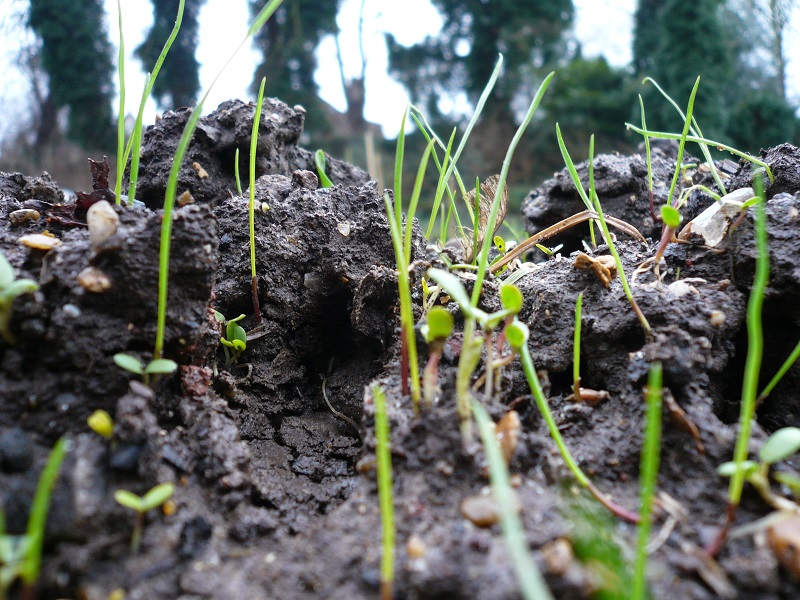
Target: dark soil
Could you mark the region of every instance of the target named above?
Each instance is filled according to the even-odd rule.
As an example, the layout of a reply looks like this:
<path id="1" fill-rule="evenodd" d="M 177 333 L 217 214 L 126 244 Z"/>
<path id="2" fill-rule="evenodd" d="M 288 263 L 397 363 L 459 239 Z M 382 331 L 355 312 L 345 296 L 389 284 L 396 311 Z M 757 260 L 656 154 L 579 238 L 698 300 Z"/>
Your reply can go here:
<path id="1" fill-rule="evenodd" d="M 17 346 L 0 341 L 0 491 L 9 533 L 22 534 L 39 474 L 55 439 L 66 434 L 73 442 L 52 499 L 39 597 L 102 599 L 123 588 L 127 598 L 374 598 L 378 596 L 381 535 L 374 461 L 373 405 L 367 386 L 376 379 L 385 384 L 390 408 L 397 536 L 396 598 L 518 599 L 519 591 L 498 526 L 478 527 L 461 514 L 463 500 L 486 492 L 488 482 L 482 449 L 461 446 L 454 394 L 459 335 L 446 344 L 440 372 L 441 392 L 435 406 L 417 418 L 400 390 L 396 278 L 392 247 L 381 193 L 365 172 L 328 156 L 332 189 L 317 189 L 312 152 L 298 147 L 305 111 L 270 99 L 263 111 L 257 156 L 256 223 L 258 282 L 265 334 L 250 343 L 238 363 L 226 368 L 213 308 L 253 329 L 246 198 L 234 195 L 234 149 L 241 148 L 240 172 L 246 174 L 253 106 L 229 101 L 202 120 L 181 171 L 178 194 L 188 190 L 195 202 L 175 211 L 165 355 L 179 362 L 179 372 L 147 389 L 113 364 L 113 354 L 124 351 L 149 360 L 155 335 L 160 207 L 173 154 L 189 112 L 171 112 L 145 132 L 138 197 L 145 206 L 116 208 L 121 223 L 113 237 L 92 248 L 83 211 L 74 209 L 48 175 L 0 174 L 0 248 L 20 275 L 40 282 L 40 292 L 15 300 L 12 324 Z M 629 509 L 637 510 L 644 385 L 651 360 L 663 361 L 666 390 L 700 432 L 697 440 L 666 413 L 659 487 L 680 508 L 658 515 L 654 531 L 664 533 L 647 573 L 654 598 L 797 598 L 800 588 L 765 544 L 763 532 L 733 539 L 722 549 L 718 567 L 699 550 L 718 533 L 725 512 L 727 483 L 714 469 L 732 456 L 746 348 L 745 310 L 755 267 L 752 211 L 719 248 L 671 244 L 661 286 L 649 275 L 637 277 L 633 292 L 653 328 L 654 340 L 647 342 L 616 278 L 607 290 L 592 273 L 571 267 L 585 229 L 567 233 L 561 254 L 517 282 L 527 300 L 520 316 L 531 328 L 530 351 L 547 382 L 552 409 L 571 452 L 600 489 Z M 511 465 L 528 541 L 556 598 L 587 598 L 597 591 L 614 555 L 624 570 L 631 559 L 636 527 L 612 518 L 575 488 L 533 403 L 517 362 L 502 372 L 498 393 L 485 404 L 496 421 L 513 405 L 523 421 L 519 445 Z M 765 346 L 762 387 L 800 338 L 800 271 L 797 267 L 800 151 L 786 144 L 763 153 L 778 177 L 767 189 L 771 270 L 764 312 Z M 630 221 L 651 239 L 661 235 L 650 215 L 643 156 L 598 156 L 594 174 L 606 213 Z M 149 513 L 140 555 L 128 554 L 133 515 L 112 499 L 116 489 L 141 493 L 166 480 L 177 484 L 175 514 Z M 523 208 L 531 233 L 583 208 L 567 174 L 561 173 L 531 193 Z M 752 448 L 778 427 L 800 424 L 800 369 L 794 367 L 759 411 Z M 583 290 L 582 382 L 585 387 L 609 391 L 610 397 L 595 407 L 570 401 L 574 302 Z M 675 161 L 667 146 L 655 156 L 656 206 L 663 202 Z M 619 236 L 619 246 L 628 275 L 656 250 Z M 115 434 L 110 443 L 89 430 L 85 419 L 99 407 L 115 416 Z M 736 524 L 747 523 L 770 512 L 762 500 L 747 487 Z M 46 230 L 62 241 L 51 252 L 18 245 L 20 235 Z M 83 288 L 77 276 L 90 265 L 104 274 L 112 285 L 100 294 Z M 750 184 L 748 165 L 725 162 L 729 191 Z M 22 208 L 37 208 L 43 218 L 13 225 L 8 214 Z M 414 260 L 436 262 L 415 225 Z M 691 196 L 688 219 L 712 202 L 697 192 Z M 484 307 L 497 307 L 497 281 L 487 282 Z M 360 426 L 358 430 L 329 410 L 325 399 Z M 552 557 L 565 541 L 572 553 L 559 562 Z M 707 173 L 689 171 L 697 181 L 712 185 Z M 671 286 L 678 268 L 686 288 Z"/>

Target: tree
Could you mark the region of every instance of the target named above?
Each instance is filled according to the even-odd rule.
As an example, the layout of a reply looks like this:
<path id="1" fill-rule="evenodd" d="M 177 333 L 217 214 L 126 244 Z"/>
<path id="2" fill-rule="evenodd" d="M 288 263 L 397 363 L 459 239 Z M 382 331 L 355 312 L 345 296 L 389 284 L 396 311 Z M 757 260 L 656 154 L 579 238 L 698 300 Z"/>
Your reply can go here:
<path id="1" fill-rule="evenodd" d="M 642 75 L 649 75 L 653 67 L 655 52 L 659 44 L 660 30 L 658 24 L 661 17 L 661 10 L 665 4 L 665 0 L 639 0 L 634 16 L 634 24 L 632 50 L 633 58 L 633 66 L 636 73 Z"/>
<path id="2" fill-rule="evenodd" d="M 491 115 L 514 120 L 514 102 L 520 95 L 529 96 L 532 82 L 537 78 L 536 70 L 552 64 L 560 57 L 562 32 L 572 23 L 574 10 L 572 0 L 495 0 L 491 2 L 480 0 L 432 0 L 445 19 L 442 33 L 409 48 L 402 47 L 391 35 L 387 35 L 391 71 L 407 88 L 415 101 L 425 106 L 432 117 L 438 114 L 436 99 L 442 95 L 452 95 L 465 90 L 471 101 L 476 101 L 488 80 L 500 53 L 504 54 L 504 72 L 485 111 Z"/>
<path id="3" fill-rule="evenodd" d="M 153 88 L 153 96 L 161 108 L 172 108 L 195 105 L 200 87 L 199 74 L 199 66 L 195 55 L 198 43 L 198 14 L 205 0 L 186 0 L 180 31 L 167 56 Z M 179 5 L 179 0 L 151 0 L 153 5 L 153 24 L 144 42 L 136 48 L 135 54 L 141 59 L 145 71 L 150 71 L 157 60 L 173 28 Z"/>
<path id="4" fill-rule="evenodd" d="M 68 137 L 87 148 L 102 150 L 113 148 L 117 136 L 112 118 L 111 100 L 114 92 L 112 50 L 103 21 L 103 0 L 31 0 L 28 15 L 28 26 L 42 39 L 41 64 L 49 79 L 48 96 L 43 104 L 59 108 L 68 107 Z M 42 116 L 53 121 L 48 125 L 43 123 L 40 128 L 45 131 L 53 131 L 57 112 L 52 110 Z"/>
<path id="5" fill-rule="evenodd" d="M 652 23 L 646 27 L 636 27 L 634 47 L 639 49 L 634 62 L 649 67 L 648 72 L 638 74 L 651 76 L 680 106 L 685 107 L 697 76 L 701 76 L 701 85 L 696 99 L 694 113 L 707 136 L 720 135 L 726 128 L 730 107 L 727 99 L 733 79 L 733 57 L 722 26 L 719 0 L 665 0 L 662 7 L 651 15 Z M 679 117 L 672 106 L 650 91 L 646 98 L 648 127 L 679 129 Z M 648 4 L 647 10 L 653 9 L 656 4 Z M 642 2 L 636 15 L 644 9 Z M 653 42 L 657 44 L 650 54 Z"/>
<path id="6" fill-rule="evenodd" d="M 263 52 L 263 62 L 256 68 L 254 80 L 251 87 L 254 93 L 258 91 L 262 77 L 266 77 L 265 94 L 280 99 L 290 105 L 299 104 L 307 109 L 306 129 L 323 130 L 327 124 L 318 94 L 318 88 L 313 78 L 317 64 L 315 52 L 321 38 L 326 34 L 332 34 L 338 31 L 336 20 L 339 0 L 292 0 L 281 5 L 256 36 L 255 44 Z M 266 5 L 266 0 L 249 0 L 251 13 L 256 14 Z"/>

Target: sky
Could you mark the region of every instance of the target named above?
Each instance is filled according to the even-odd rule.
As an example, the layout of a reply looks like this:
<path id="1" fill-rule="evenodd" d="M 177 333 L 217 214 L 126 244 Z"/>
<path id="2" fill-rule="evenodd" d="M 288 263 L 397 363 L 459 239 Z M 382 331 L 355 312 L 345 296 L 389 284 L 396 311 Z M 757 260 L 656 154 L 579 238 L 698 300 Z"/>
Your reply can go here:
<path id="1" fill-rule="evenodd" d="M 395 137 L 408 97 L 404 89 L 386 73 L 388 60 L 383 33 L 392 33 L 401 44 L 410 45 L 438 32 L 442 24 L 441 18 L 428 0 L 365 0 L 364 42 L 367 56 L 367 92 L 365 115 L 368 120 L 380 124 L 387 137 Z M 636 0 L 574 0 L 576 11 L 575 33 L 587 57 L 604 55 L 612 65 L 622 66 L 629 64 L 633 13 Z M 200 14 L 198 60 L 201 65 L 201 86 L 205 91 L 243 40 L 250 19 L 246 0 L 207 0 Z M 27 38 L 16 24 L 26 5 L 25 0 L 0 0 L 0 108 L 0 136 L 25 116 L 21 101 L 30 93 L 30 87 L 21 73 L 13 64 L 13 57 Z M 140 62 L 132 56 L 134 50 L 144 37 L 152 22 L 152 5 L 144 0 L 121 0 L 126 54 L 126 112 L 136 114 L 144 79 Z M 248 91 L 255 65 L 259 63 L 259 54 L 246 43 L 214 84 L 205 106 L 206 113 L 212 110 L 220 103 L 231 98 L 253 99 Z M 318 69 L 315 75 L 322 98 L 338 109 L 345 108 L 333 37 L 323 38 L 318 50 Z M 357 42 L 357 23 L 361 0 L 344 0 L 338 19 L 346 77 L 356 76 L 360 65 Z M 789 86 L 794 102 L 800 101 L 800 8 L 795 8 L 787 45 Z M 109 37 L 115 46 L 119 42 L 117 0 L 105 0 Z M 145 123 L 154 122 L 156 107 L 151 100 L 145 113 Z M 466 99 L 458 98 L 454 108 L 466 109 Z"/>

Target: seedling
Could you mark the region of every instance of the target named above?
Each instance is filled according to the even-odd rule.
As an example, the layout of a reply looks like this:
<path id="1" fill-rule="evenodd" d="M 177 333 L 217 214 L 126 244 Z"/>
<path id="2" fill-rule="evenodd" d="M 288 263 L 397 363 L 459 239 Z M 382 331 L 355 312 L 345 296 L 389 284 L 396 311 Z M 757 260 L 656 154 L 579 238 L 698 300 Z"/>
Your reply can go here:
<path id="1" fill-rule="evenodd" d="M 573 347 L 573 396 L 575 400 L 580 401 L 581 397 L 581 389 L 580 385 L 581 381 L 580 373 L 581 339 L 582 315 L 582 308 L 583 292 L 579 293 L 576 302 Z"/>
<path id="2" fill-rule="evenodd" d="M 760 394 L 757 401 L 757 405 L 759 407 L 777 385 L 786 373 L 797 360 L 800 355 L 800 342 L 798 342 L 794 349 L 775 375 Z"/>
<path id="3" fill-rule="evenodd" d="M 242 191 L 240 175 L 239 170 L 239 156 L 240 152 L 238 146 L 235 151 L 234 172 L 236 187 L 238 196 L 242 196 Z"/>
<path id="4" fill-rule="evenodd" d="M 769 482 L 770 469 L 773 465 L 786 459 L 800 450 L 800 428 L 794 427 L 785 427 L 774 432 L 764 443 L 758 453 L 759 461 L 745 460 L 739 465 L 733 461 L 724 463 L 718 467 L 717 472 L 722 476 L 732 477 L 739 472 L 745 481 L 750 483 L 769 506 L 776 510 L 789 510 L 796 511 L 800 510 L 797 504 L 773 492 Z M 800 482 L 797 476 L 789 473 L 774 473 L 773 478 L 787 485 L 794 491 Z"/>
<path id="5" fill-rule="evenodd" d="M 100 409 L 98 409 L 91 414 L 87 419 L 87 423 L 94 432 L 108 440 L 109 440 L 113 437 L 114 423 L 113 419 L 107 411 Z"/>
<path id="6" fill-rule="evenodd" d="M 333 182 L 329 178 L 326 173 L 326 161 L 324 152 L 319 148 L 315 153 L 315 164 L 319 177 L 320 187 L 325 188 L 329 188 L 333 186 Z"/>
<path id="7" fill-rule="evenodd" d="M 434 306 L 428 313 L 427 322 L 422 331 L 428 344 L 429 350 L 429 358 L 423 373 L 423 398 L 428 406 L 432 405 L 436 395 L 438 374 L 438 368 L 445 342 L 452 332 L 453 328 L 453 317 L 446 309 L 440 306 Z"/>
<path id="8" fill-rule="evenodd" d="M 135 357 L 125 353 L 118 353 L 113 356 L 114 361 L 120 368 L 141 376 L 145 385 L 149 385 L 151 376 L 169 374 L 173 373 L 177 368 L 177 363 L 169 359 L 153 359 L 146 365 L 141 361 Z"/>
<path id="9" fill-rule="evenodd" d="M 10 329 L 10 324 L 12 304 L 15 298 L 23 294 L 36 292 L 40 286 L 34 281 L 30 279 L 16 279 L 13 268 L 2 253 L 0 253 L 0 334 L 7 343 L 11 345 L 15 344 L 16 340 Z"/>
<path id="10" fill-rule="evenodd" d="M 379 500 L 382 530 L 382 551 L 380 573 L 382 600 L 391 600 L 393 596 L 394 559 L 395 551 L 395 529 L 393 499 L 393 490 L 389 422 L 386 407 L 386 398 L 382 387 L 375 382 L 371 388 L 375 411 L 376 456 Z"/>
<path id="11" fill-rule="evenodd" d="M 256 268 L 255 227 L 254 223 L 256 176 L 256 154 L 259 128 L 261 117 L 266 77 L 263 77 L 261 82 L 254 114 L 251 138 L 249 168 L 249 203 L 248 207 L 251 277 L 251 285 L 253 306 L 256 323 L 260 324 L 262 320 L 260 306 Z"/>
<path id="12" fill-rule="evenodd" d="M 53 448 L 38 483 L 31 510 L 25 535 L 13 536 L 6 534 L 4 516 L 0 511 L 0 599 L 5 599 L 11 586 L 16 579 L 21 579 L 24 586 L 22 598 L 35 598 L 35 588 L 41 571 L 41 558 L 45 528 L 52 493 L 62 462 L 71 445 L 67 439 L 60 438 Z"/>
<path id="13" fill-rule="evenodd" d="M 510 484 L 507 465 L 497 441 L 490 417 L 480 403 L 472 399 L 471 405 L 479 431 L 488 464 L 493 495 L 498 507 L 501 528 L 519 585 L 524 600 L 548 600 L 553 598 L 535 562 L 531 557 L 513 491 Z"/>
<path id="14" fill-rule="evenodd" d="M 139 496 L 127 490 L 117 490 L 114 494 L 114 498 L 119 504 L 136 512 L 136 520 L 130 543 L 130 550 L 132 555 L 137 554 L 140 548 L 141 538 L 146 513 L 153 509 L 163 505 L 168 500 L 171 498 L 175 491 L 175 484 L 168 482 L 156 485 L 143 496 Z"/>
<path id="15" fill-rule="evenodd" d="M 215 320 L 223 324 L 224 330 L 224 336 L 220 338 L 220 342 L 223 346 L 223 350 L 225 354 L 226 366 L 230 367 L 246 349 L 247 337 L 247 332 L 237 322 L 245 318 L 244 313 L 231 320 L 227 320 L 219 311 L 214 311 Z"/>

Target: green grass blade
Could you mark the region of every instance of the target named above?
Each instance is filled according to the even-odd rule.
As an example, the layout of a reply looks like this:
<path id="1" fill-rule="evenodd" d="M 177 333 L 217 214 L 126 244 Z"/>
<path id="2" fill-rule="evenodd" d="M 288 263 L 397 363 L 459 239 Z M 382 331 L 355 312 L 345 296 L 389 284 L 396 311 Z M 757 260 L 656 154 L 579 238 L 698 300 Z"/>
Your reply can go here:
<path id="1" fill-rule="evenodd" d="M 380 573 L 382 592 L 382 598 L 392 598 L 391 590 L 393 586 L 395 549 L 395 526 L 394 515 L 392 469 L 390 443 L 390 429 L 385 394 L 380 384 L 374 383 L 371 388 L 374 402 L 375 412 L 376 456 L 379 501 L 382 530 L 382 549 Z"/>
<path id="2" fill-rule="evenodd" d="M 746 320 L 748 337 L 748 348 L 744 372 L 739 422 L 739 429 L 734 452 L 734 458 L 737 468 L 730 481 L 729 490 L 729 503 L 737 507 L 741 499 L 744 480 L 744 472 L 740 467 L 747 457 L 749 443 L 756 404 L 757 387 L 763 354 L 762 312 L 764 297 L 769 277 L 769 252 L 767 238 L 765 199 L 762 177 L 758 174 L 754 179 L 754 186 L 756 194 L 760 199 L 756 207 L 755 224 L 754 232 L 757 252 L 755 274 L 748 303 Z"/>
<path id="3" fill-rule="evenodd" d="M 240 175 L 239 168 L 239 157 L 240 151 L 238 146 L 235 151 L 235 157 L 234 172 L 237 191 L 237 195 L 241 197 L 242 195 L 242 191 Z"/>
<path id="4" fill-rule="evenodd" d="M 580 395 L 580 367 L 581 345 L 582 309 L 583 292 L 580 292 L 576 300 L 575 319 L 573 342 L 573 393 L 576 400 L 578 400 Z"/>
<path id="5" fill-rule="evenodd" d="M 115 188 L 114 192 L 117 205 L 121 204 L 121 198 L 122 178 L 127 158 L 124 151 L 125 145 L 125 74 L 124 67 L 125 57 L 121 0 L 117 0 L 119 33 L 118 64 L 119 92 L 119 106 L 117 124 L 117 156 Z"/>
<path id="6" fill-rule="evenodd" d="M 643 134 L 646 154 L 646 160 L 648 179 L 648 191 L 652 193 L 654 189 L 653 182 L 652 162 L 650 140 L 649 134 Z M 642 125 L 642 130 L 647 131 L 644 103 L 641 94 L 638 95 Z"/>
<path id="7" fill-rule="evenodd" d="M 50 454 L 46 465 L 40 477 L 29 516 L 26 534 L 28 545 L 21 573 L 22 580 L 28 586 L 35 585 L 39 577 L 41 566 L 41 558 L 45 532 L 45 527 L 53 489 L 65 456 L 71 445 L 70 441 L 62 437 L 56 443 Z"/>
<path id="8" fill-rule="evenodd" d="M 404 160 L 405 138 L 405 130 L 406 122 L 409 112 L 408 106 L 403 115 L 399 132 L 397 137 L 394 176 L 394 213 L 396 222 L 398 225 L 402 224 L 402 175 Z"/>
<path id="9" fill-rule="evenodd" d="M 691 117 L 693 110 L 695 98 L 700 85 L 700 78 L 698 75 L 690 95 L 687 111 L 688 116 L 685 120 L 684 127 L 680 138 L 675 170 L 666 201 L 666 206 L 672 206 L 672 200 L 680 173 L 687 135 L 688 135 L 691 123 Z"/>
<path id="10" fill-rule="evenodd" d="M 411 243 L 413 231 L 413 223 L 421 192 L 424 177 L 434 143 L 432 139 L 428 143 L 420 161 L 410 202 L 406 214 L 406 219 L 404 235 L 404 254 L 406 266 L 411 263 Z"/>
<path id="11" fill-rule="evenodd" d="M 573 161 L 570 157 L 564 142 L 560 127 L 558 123 L 556 123 L 556 131 L 559 148 L 571 179 L 578 193 L 588 210 L 594 210 L 588 196 L 583 187 Z"/>
<path id="12" fill-rule="evenodd" d="M 551 71 L 540 85 L 530 105 L 522 122 L 519 126 L 509 146 L 504 159 L 486 230 L 493 233 L 496 224 L 501 200 L 511 162 L 516 148 L 533 116 L 546 90 L 556 73 Z M 472 295 L 472 307 L 477 307 L 488 266 L 489 251 L 492 241 L 492 235 L 485 235 L 479 256 L 477 276 Z"/>
<path id="13" fill-rule="evenodd" d="M 763 401 L 773 390 L 788 371 L 800 356 L 800 341 L 798 343 L 772 379 L 763 390 L 759 396 L 759 402 Z"/>
<path id="14" fill-rule="evenodd" d="M 641 457 L 640 474 L 640 521 L 638 525 L 636 556 L 631 596 L 631 600 L 641 600 L 646 597 L 646 588 L 647 546 L 652 528 L 652 508 L 657 482 L 660 457 L 662 402 L 662 366 L 660 362 L 653 362 L 650 368 L 647 387 L 647 412 L 644 441 Z"/>
<path id="15" fill-rule="evenodd" d="M 249 203 L 248 207 L 250 250 L 251 276 L 253 278 L 257 277 L 256 266 L 255 229 L 254 221 L 255 205 L 256 169 L 256 158 L 258 138 L 258 133 L 261 117 L 266 79 L 264 76 L 261 82 L 257 102 L 255 109 L 251 138 L 249 164 Z"/>
<path id="16" fill-rule="evenodd" d="M 526 600 L 549 600 L 553 598 L 540 572 L 529 551 L 521 519 L 518 514 L 518 507 L 509 480 L 508 470 L 495 437 L 494 428 L 487 412 L 479 402 L 472 400 L 472 409 L 480 434 L 488 464 L 493 495 L 498 507 L 501 528 L 518 582 L 522 596 Z"/>
<path id="17" fill-rule="evenodd" d="M 216 76 L 191 113 L 178 144 L 169 175 L 165 197 L 160 240 L 158 310 L 156 340 L 154 348 L 154 358 L 161 358 L 163 351 L 166 316 L 171 233 L 172 229 L 172 213 L 176 196 L 178 178 L 181 166 L 193 134 L 202 112 L 203 105 L 213 87 L 227 67 L 239 51 L 260 28 L 275 11 L 283 0 L 271 0 L 260 13 L 237 48 Z"/>

